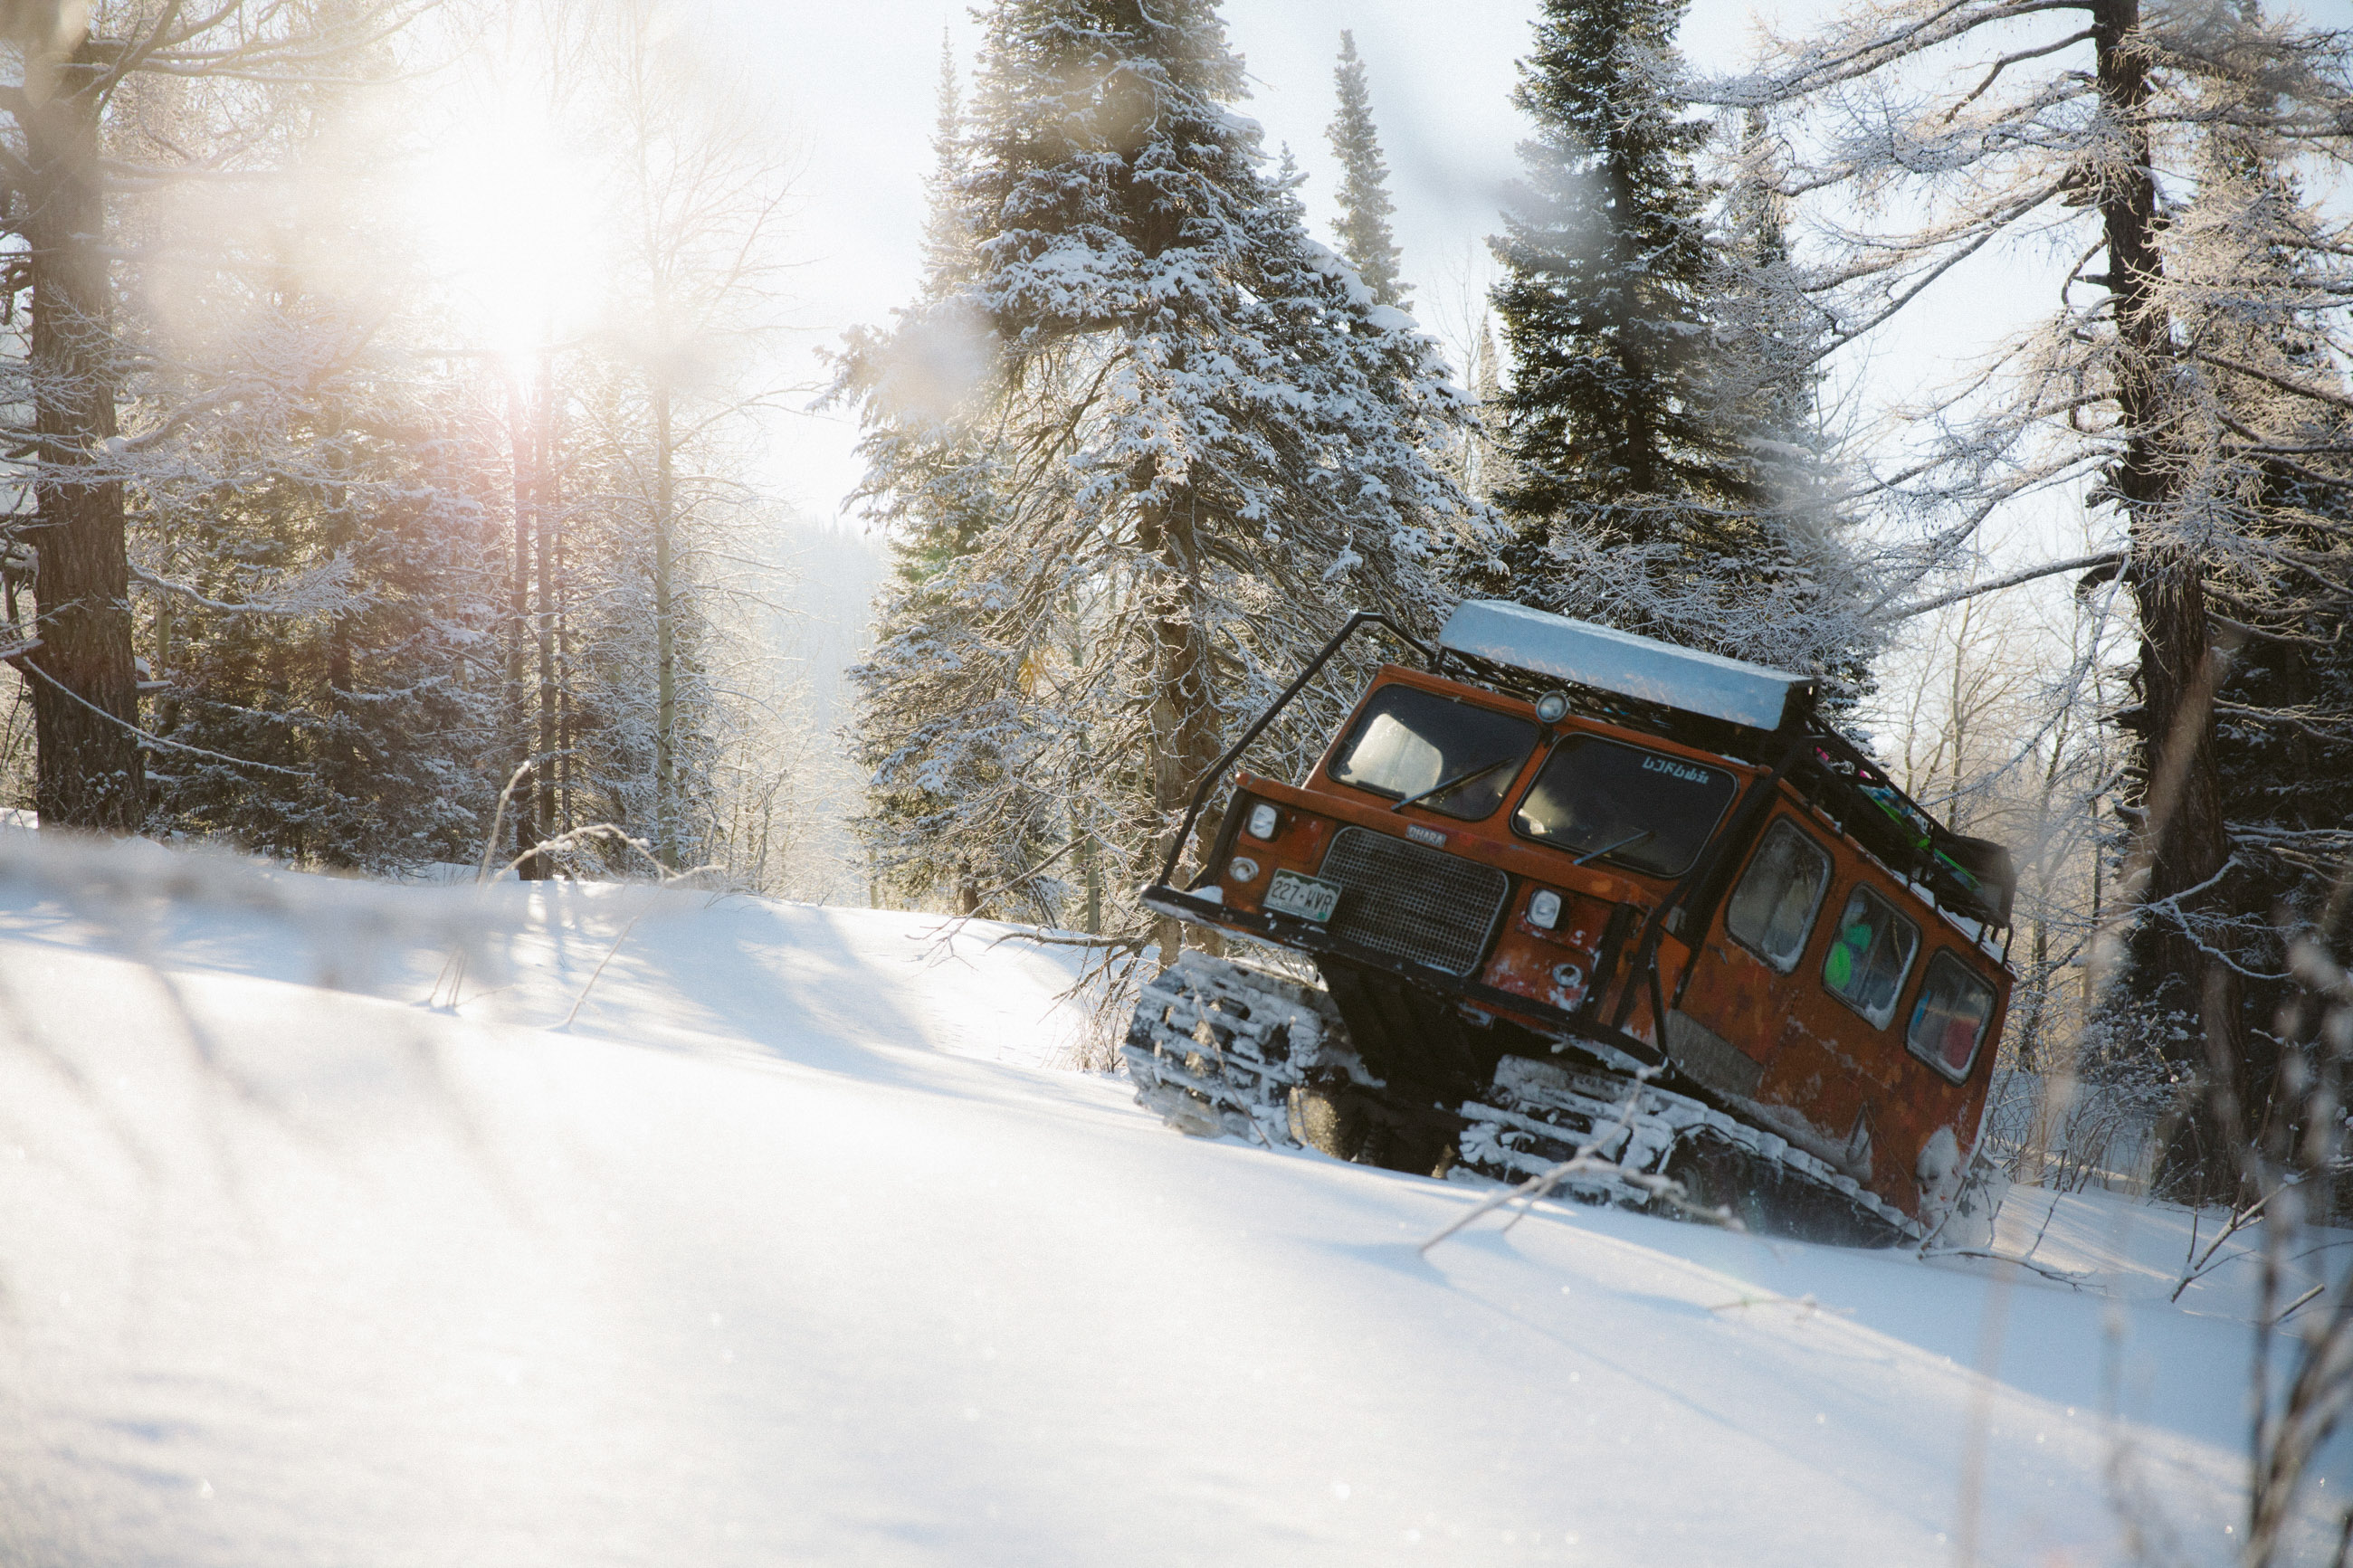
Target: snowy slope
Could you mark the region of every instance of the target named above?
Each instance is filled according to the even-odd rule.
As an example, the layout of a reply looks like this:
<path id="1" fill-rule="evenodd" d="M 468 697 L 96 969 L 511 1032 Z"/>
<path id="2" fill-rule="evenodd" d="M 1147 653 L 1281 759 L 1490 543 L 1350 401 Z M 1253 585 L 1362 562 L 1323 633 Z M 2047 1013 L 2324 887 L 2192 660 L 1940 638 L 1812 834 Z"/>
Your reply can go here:
<path id="1" fill-rule="evenodd" d="M 2103 1294 L 1950 1263 L 1778 1245 L 1619 1214 L 1553 1208 L 1417 1253 L 1478 1192 L 1288 1152 L 1180 1139 L 1131 1106 L 1123 1084 L 1051 1067 L 1083 1030 L 1064 989 L 1072 961 L 975 930 L 942 953 L 934 919 L 613 889 L 380 889 L 213 868 L 159 907 L 54 854 L 0 894 L 0 1563 L 287 1564 L 1499 1563 L 1942 1564 L 1973 1528 L 1979 1562 L 2122 1562 L 2116 1492 L 2141 1497 L 2195 1563 L 2227 1560 L 2240 1481 L 2242 1268 L 2166 1304 L 2181 1216 L 2078 1199 L 2052 1216 L 2036 1261 L 2094 1274 Z M 477 942 L 458 1009 L 425 1007 L 453 931 Z M 625 924 L 648 906 L 568 1033 L 552 1030 Z M 367 994 L 317 985 L 323 949 L 347 983 L 367 968 Z M 2043 1211 L 2022 1198 L 2008 1217 L 2028 1246 Z M 168 860 L 139 846 L 104 866 Z"/>

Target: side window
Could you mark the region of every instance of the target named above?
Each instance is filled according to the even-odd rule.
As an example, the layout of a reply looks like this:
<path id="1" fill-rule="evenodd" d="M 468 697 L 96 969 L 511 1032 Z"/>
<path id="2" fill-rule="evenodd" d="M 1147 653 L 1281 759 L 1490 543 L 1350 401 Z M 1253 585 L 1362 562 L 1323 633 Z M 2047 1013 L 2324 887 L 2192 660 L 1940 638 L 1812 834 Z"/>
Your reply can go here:
<path id="1" fill-rule="evenodd" d="M 1891 1022 L 1900 991 L 1917 947 L 1918 928 L 1870 889 L 1858 886 L 1848 900 L 1824 963 L 1822 979 L 1826 987 L 1879 1028 Z"/>
<path id="2" fill-rule="evenodd" d="M 1788 973 L 1800 959 L 1831 876 L 1831 857 L 1787 816 L 1775 822 L 1729 900 L 1725 922 L 1729 932 L 1781 973 Z"/>
<path id="3" fill-rule="evenodd" d="M 1993 1012 L 1995 991 L 1949 951 L 1940 951 L 1929 963 L 1906 1033 L 1907 1047 L 1957 1082 L 1966 1078 Z"/>

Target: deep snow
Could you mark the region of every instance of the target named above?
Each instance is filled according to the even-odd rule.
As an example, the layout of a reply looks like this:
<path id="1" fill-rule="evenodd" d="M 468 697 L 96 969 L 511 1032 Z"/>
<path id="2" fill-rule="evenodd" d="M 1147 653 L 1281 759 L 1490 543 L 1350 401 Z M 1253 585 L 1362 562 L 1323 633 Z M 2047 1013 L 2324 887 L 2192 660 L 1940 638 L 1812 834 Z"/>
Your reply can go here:
<path id="1" fill-rule="evenodd" d="M 1613 1212 L 1545 1206 L 1506 1233 L 1492 1219 L 1422 1258 L 1416 1245 L 1482 1195 L 1472 1189 L 1165 1131 L 1114 1080 L 1060 1068 L 1085 1020 L 1061 992 L 1075 961 L 976 925 L 943 948 L 938 919 L 611 887 L 383 889 L 125 848 L 82 859 L 6 835 L 0 888 L 0 1563 L 296 1564 L 1514 1563 L 1865 1565 L 1949 1563 L 1972 1527 L 1979 1562 L 2027 1564 L 2123 1562 L 2120 1506 L 2175 1537 L 2187 1562 L 2227 1562 L 2241 1510 L 2247 1267 L 2225 1268 L 2167 1305 L 2187 1228 L 2179 1212 L 2102 1199 L 2013 1194 L 2004 1244 L 2088 1279 L 2083 1289 L 1979 1264 L 1778 1244 Z M 458 1008 L 426 1006 L 454 931 L 479 939 Z M 644 910 L 569 1033 L 552 1030 L 624 925 Z M 184 883 L 177 902 L 141 901 L 158 867 Z M 2353 1483 L 2338 1451 L 2312 1516 Z"/>

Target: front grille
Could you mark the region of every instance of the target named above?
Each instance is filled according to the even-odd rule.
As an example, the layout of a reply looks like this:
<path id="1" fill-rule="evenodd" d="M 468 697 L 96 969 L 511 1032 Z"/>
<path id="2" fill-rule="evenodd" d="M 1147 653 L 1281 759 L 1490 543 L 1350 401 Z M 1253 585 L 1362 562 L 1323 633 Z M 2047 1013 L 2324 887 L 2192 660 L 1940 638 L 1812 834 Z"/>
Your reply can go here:
<path id="1" fill-rule="evenodd" d="M 1504 871 L 1402 839 L 1349 826 L 1339 830 L 1318 874 L 1345 889 L 1329 927 L 1333 931 L 1375 952 L 1396 958 L 1422 963 L 1461 976 L 1476 967 L 1508 892 L 1509 879 Z"/>

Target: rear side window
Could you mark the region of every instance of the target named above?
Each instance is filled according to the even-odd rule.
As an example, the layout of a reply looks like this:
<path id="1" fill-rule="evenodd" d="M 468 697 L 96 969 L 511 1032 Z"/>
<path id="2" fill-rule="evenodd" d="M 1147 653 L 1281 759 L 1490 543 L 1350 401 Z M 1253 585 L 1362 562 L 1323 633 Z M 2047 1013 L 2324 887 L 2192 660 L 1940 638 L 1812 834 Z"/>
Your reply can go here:
<path id="1" fill-rule="evenodd" d="M 1730 772 L 1595 737 L 1575 737 L 1562 742 L 1548 758 L 1513 819 L 1517 832 L 1568 851 L 1581 860 L 1593 858 L 1665 879 L 1679 876 L 1688 868 L 1738 790 Z"/>
<path id="2" fill-rule="evenodd" d="M 1789 973 L 1800 959 L 1831 873 L 1831 856 L 1785 816 L 1773 825 L 1728 903 L 1725 920 L 1727 931 L 1781 973 Z"/>
<path id="3" fill-rule="evenodd" d="M 1948 951 L 1940 951 L 1929 963 L 1907 1030 L 1907 1045 L 1912 1051 L 1957 1082 L 1966 1078 L 1994 1010 L 1994 989 Z"/>
<path id="4" fill-rule="evenodd" d="M 1534 722 L 1406 686 L 1393 685 L 1377 691 L 1331 767 L 1331 775 L 1339 782 L 1401 801 L 1419 796 L 1426 808 L 1469 821 L 1492 815 L 1535 747 L 1537 731 Z"/>
<path id="5" fill-rule="evenodd" d="M 1918 929 L 1869 888 L 1857 887 L 1847 901 L 1823 966 L 1824 986 L 1880 1028 L 1891 1022 L 1902 985 L 1916 951 Z"/>

